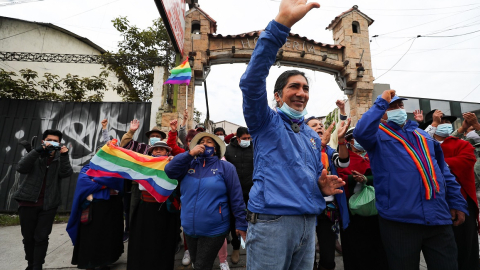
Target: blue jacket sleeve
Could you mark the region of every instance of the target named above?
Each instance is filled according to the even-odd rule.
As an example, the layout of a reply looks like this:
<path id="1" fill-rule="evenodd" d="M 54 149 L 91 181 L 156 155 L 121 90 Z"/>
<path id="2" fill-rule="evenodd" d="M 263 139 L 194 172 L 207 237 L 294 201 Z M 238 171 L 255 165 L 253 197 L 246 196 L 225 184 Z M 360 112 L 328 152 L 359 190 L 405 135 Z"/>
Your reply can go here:
<path id="1" fill-rule="evenodd" d="M 266 78 L 272 65 L 275 61 L 278 50 L 283 46 L 290 31 L 288 27 L 274 21 L 271 21 L 265 30 L 261 34 L 257 42 L 250 61 L 245 72 L 242 76 L 240 82 L 240 87 L 243 93 L 243 110 L 246 123 L 250 131 L 258 130 L 267 125 L 274 112 L 269 108 L 266 87 Z"/>
<path id="2" fill-rule="evenodd" d="M 447 164 L 444 159 L 443 151 L 439 143 L 435 143 L 435 155 L 438 165 L 444 176 L 446 184 L 446 189 L 445 193 L 446 195 L 446 199 L 449 209 L 453 209 L 458 210 L 463 212 L 467 215 L 469 215 L 468 206 L 466 201 L 461 193 L 461 188 L 460 184 L 456 181 L 455 177 L 450 171 Z"/>
<path id="3" fill-rule="evenodd" d="M 379 131 L 379 127 L 381 119 L 385 113 L 389 106 L 388 102 L 379 96 L 378 96 L 375 102 L 371 108 L 366 112 L 358 122 L 354 130 L 353 135 L 355 139 L 362 147 L 368 151 L 372 151 L 375 147 L 377 142 L 377 134 Z"/>
<path id="4" fill-rule="evenodd" d="M 189 151 L 187 151 L 174 157 L 165 167 L 165 172 L 170 179 L 175 179 L 179 181 L 183 180 L 183 179 L 187 173 L 191 163 L 194 158 L 189 153 Z"/>
<path id="5" fill-rule="evenodd" d="M 224 167 L 224 179 L 227 189 L 227 193 L 229 198 L 230 208 L 235 219 L 235 227 L 239 230 L 246 231 L 248 226 L 246 219 L 246 207 L 243 198 L 242 190 L 238 176 L 235 167 L 227 161 L 220 161 L 228 163 Z"/>

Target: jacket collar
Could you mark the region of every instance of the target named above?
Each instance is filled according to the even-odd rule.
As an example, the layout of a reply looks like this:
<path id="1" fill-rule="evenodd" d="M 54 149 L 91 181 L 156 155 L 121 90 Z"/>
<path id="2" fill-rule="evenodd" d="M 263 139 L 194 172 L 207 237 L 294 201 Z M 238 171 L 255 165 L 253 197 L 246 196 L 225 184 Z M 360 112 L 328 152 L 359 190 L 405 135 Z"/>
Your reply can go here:
<path id="1" fill-rule="evenodd" d="M 195 161 L 201 163 L 202 165 L 205 161 L 205 166 L 210 165 L 214 163 L 219 160 L 218 156 L 214 155 L 215 156 L 205 157 L 196 157 Z"/>
<path id="2" fill-rule="evenodd" d="M 300 127 L 304 121 L 304 117 L 301 117 L 303 118 L 296 120 L 298 119 L 292 119 L 289 117 L 284 113 L 281 110 L 277 109 L 276 108 L 276 112 L 279 114 L 283 121 L 284 121 L 290 124 L 295 123 L 297 123 Z"/>

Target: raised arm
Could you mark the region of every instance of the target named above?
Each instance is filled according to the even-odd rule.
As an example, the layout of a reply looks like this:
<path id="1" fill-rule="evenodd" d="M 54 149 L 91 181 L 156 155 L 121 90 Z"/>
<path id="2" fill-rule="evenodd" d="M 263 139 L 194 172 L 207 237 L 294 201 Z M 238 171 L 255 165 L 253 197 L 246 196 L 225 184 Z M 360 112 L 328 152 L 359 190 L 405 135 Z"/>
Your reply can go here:
<path id="1" fill-rule="evenodd" d="M 133 137 L 140 124 L 139 120 L 135 119 L 133 120 L 132 120 L 130 124 L 130 128 L 128 132 L 122 136 L 121 142 L 120 143 L 120 147 L 131 149 L 131 144 L 135 142 L 134 140 L 133 142 Z"/>
<path id="2" fill-rule="evenodd" d="M 385 90 L 380 97 L 379 95 L 371 108 L 366 112 L 358 122 L 355 128 L 353 136 L 357 142 L 364 147 L 367 151 L 371 151 L 375 148 L 377 140 L 376 137 L 379 130 L 380 121 L 388 108 L 389 104 L 391 100 L 395 95 L 395 90 Z"/>

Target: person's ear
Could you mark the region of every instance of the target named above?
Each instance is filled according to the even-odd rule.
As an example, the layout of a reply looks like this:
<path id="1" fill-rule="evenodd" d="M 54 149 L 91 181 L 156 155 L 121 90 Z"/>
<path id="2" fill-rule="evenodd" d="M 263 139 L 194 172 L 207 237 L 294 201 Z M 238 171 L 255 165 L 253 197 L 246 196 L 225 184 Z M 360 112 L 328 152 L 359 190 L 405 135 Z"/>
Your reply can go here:
<path id="1" fill-rule="evenodd" d="M 276 101 L 280 108 L 283 104 L 283 102 L 281 98 L 278 93 L 277 91 L 275 94 L 274 92 L 274 97 Z"/>

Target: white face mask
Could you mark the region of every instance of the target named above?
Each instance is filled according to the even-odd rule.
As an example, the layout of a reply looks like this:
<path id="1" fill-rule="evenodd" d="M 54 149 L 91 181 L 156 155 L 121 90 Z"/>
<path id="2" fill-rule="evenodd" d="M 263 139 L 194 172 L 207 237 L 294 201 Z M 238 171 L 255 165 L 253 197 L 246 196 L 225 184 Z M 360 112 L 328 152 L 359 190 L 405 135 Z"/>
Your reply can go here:
<path id="1" fill-rule="evenodd" d="M 218 137 L 223 141 L 224 141 L 224 137 L 226 136 L 221 135 L 220 136 L 216 136 Z"/>
<path id="2" fill-rule="evenodd" d="M 250 140 L 241 140 L 240 144 L 239 144 L 242 148 L 246 148 L 250 146 Z"/>

